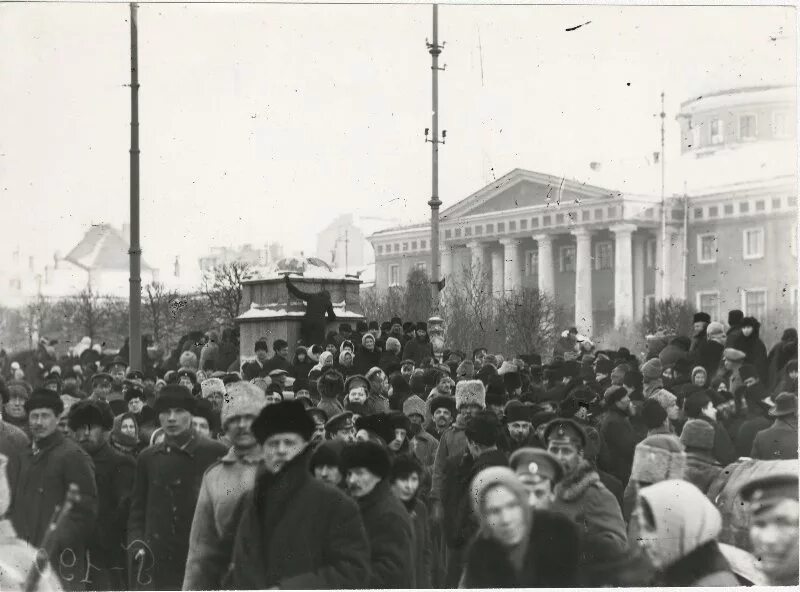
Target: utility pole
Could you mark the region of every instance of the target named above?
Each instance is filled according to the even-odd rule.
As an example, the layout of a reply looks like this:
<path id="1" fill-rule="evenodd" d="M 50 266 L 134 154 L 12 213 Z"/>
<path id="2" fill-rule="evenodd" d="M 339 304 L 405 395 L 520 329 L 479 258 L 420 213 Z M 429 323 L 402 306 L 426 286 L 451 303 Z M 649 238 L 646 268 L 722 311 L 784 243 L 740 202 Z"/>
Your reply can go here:
<path id="1" fill-rule="evenodd" d="M 661 299 L 666 300 L 668 295 L 666 293 L 666 277 L 665 272 L 667 256 L 666 223 L 667 218 L 665 196 L 665 119 L 666 115 L 665 110 L 665 94 L 662 90 L 661 97 L 661 110 L 660 114 L 661 124 L 661 213 L 661 261 L 660 265 L 661 283 Z"/>
<path id="2" fill-rule="evenodd" d="M 439 46 L 438 37 L 438 5 L 433 3 L 433 29 L 431 42 L 426 41 L 426 45 L 432 58 L 432 121 L 431 125 L 432 139 L 427 138 L 429 130 L 425 129 L 426 141 L 432 143 L 432 184 L 431 199 L 427 202 L 431 209 L 431 237 L 430 241 L 431 253 L 431 287 L 434 306 L 438 309 L 439 291 L 438 285 L 440 278 L 439 225 L 439 209 L 442 202 L 439 198 L 438 183 L 438 154 L 439 144 L 445 144 L 446 130 L 442 134 L 442 141 L 439 140 L 438 103 L 438 71 L 445 69 L 438 66 L 438 59 L 444 47 L 444 42 Z"/>
<path id="3" fill-rule="evenodd" d="M 130 3 L 131 72 L 131 128 L 130 151 L 130 244 L 129 250 L 130 262 L 129 326 L 129 365 L 132 370 L 142 370 L 141 347 L 141 259 L 139 207 L 139 160 L 140 154 L 139 143 L 138 94 L 139 87 L 138 78 L 138 46 L 137 7 L 136 3 Z"/>
<path id="4" fill-rule="evenodd" d="M 348 271 L 349 248 L 349 232 L 346 228 L 345 233 L 345 275 L 347 275 Z"/>

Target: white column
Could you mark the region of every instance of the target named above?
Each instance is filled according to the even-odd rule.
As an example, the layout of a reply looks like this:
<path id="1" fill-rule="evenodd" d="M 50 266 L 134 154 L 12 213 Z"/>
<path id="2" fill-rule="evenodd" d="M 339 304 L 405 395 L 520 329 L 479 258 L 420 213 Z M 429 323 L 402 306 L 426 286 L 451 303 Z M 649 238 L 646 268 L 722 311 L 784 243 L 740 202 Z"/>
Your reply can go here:
<path id="1" fill-rule="evenodd" d="M 615 258 L 614 273 L 615 295 L 615 318 L 614 323 L 617 328 L 624 324 L 631 326 L 634 314 L 633 297 L 633 273 L 632 250 L 632 234 L 636 229 L 635 224 L 621 224 L 610 227 L 615 236 Z"/>
<path id="2" fill-rule="evenodd" d="M 592 275 L 591 232 L 583 227 L 572 231 L 576 239 L 575 305 L 575 323 L 578 330 L 582 335 L 592 336 L 593 318 Z"/>
<path id="3" fill-rule="evenodd" d="M 520 253 L 520 239 L 503 239 L 500 241 L 504 248 L 504 290 L 508 292 L 521 288 L 520 274 L 522 256 Z"/>
<path id="4" fill-rule="evenodd" d="M 644 281 L 646 238 L 640 236 L 633 238 L 632 246 L 633 248 L 633 280 L 634 284 L 633 295 L 633 300 L 634 304 L 633 308 L 635 321 L 641 319 L 645 313 L 644 298 L 645 294 L 644 285 Z"/>
<path id="5" fill-rule="evenodd" d="M 554 272 L 553 253 L 552 236 L 547 234 L 539 234 L 532 236 L 537 243 L 538 253 L 538 288 L 540 292 L 547 293 L 552 295 L 554 292 Z"/>
<path id="6" fill-rule="evenodd" d="M 441 272 L 440 277 L 450 277 L 453 273 L 453 254 L 452 247 L 448 245 L 443 245 L 440 250 Z"/>
<path id="7" fill-rule="evenodd" d="M 673 281 L 674 266 L 680 263 L 675 261 L 675 244 L 678 240 L 676 231 L 668 226 L 666 232 L 665 239 L 663 247 L 666 252 L 666 256 L 662 258 L 662 248 L 661 231 L 659 230 L 657 236 L 656 259 L 656 288 L 655 292 L 656 296 L 656 300 L 665 300 L 674 296 L 675 287 Z M 663 262 L 663 288 L 662 285 L 662 260 Z"/>
<path id="8" fill-rule="evenodd" d="M 470 264 L 475 272 L 482 274 L 486 272 L 484 257 L 484 243 L 477 241 L 472 241 L 467 243 L 467 246 L 470 250 L 471 254 L 471 259 Z"/>
<path id="9" fill-rule="evenodd" d="M 504 255 L 503 251 L 494 249 L 491 254 L 492 276 L 492 292 L 494 296 L 499 296 L 503 294 L 504 280 Z"/>

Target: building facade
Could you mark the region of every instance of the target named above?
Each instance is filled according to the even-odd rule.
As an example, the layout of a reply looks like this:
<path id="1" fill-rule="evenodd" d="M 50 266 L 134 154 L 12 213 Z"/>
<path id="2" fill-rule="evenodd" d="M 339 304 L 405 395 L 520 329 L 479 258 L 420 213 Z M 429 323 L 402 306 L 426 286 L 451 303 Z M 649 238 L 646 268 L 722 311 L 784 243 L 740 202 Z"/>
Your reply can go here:
<path id="1" fill-rule="evenodd" d="M 683 133 L 681 165 L 677 172 L 685 180 L 686 195 L 667 197 L 664 202 L 665 222 L 662 227 L 662 197 L 624 193 L 518 168 L 443 211 L 440 218 L 441 272 L 453 284 L 463 273 L 486 272 L 494 294 L 525 287 L 536 287 L 554 295 L 566 314 L 580 330 L 592 335 L 640 320 L 655 301 L 672 297 L 687 300 L 716 319 L 725 320 L 728 309 L 737 308 L 767 324 L 796 324 L 797 280 L 797 181 L 792 163 L 796 163 L 794 119 L 788 124 L 784 112 L 793 113 L 794 98 L 786 89 L 760 88 L 723 93 L 685 102 L 677 119 Z M 377 232 L 368 237 L 375 251 L 375 283 L 379 289 L 403 283 L 414 266 L 430 271 L 430 227 L 427 223 Z M 774 130 L 761 130 L 767 122 L 779 124 Z"/>

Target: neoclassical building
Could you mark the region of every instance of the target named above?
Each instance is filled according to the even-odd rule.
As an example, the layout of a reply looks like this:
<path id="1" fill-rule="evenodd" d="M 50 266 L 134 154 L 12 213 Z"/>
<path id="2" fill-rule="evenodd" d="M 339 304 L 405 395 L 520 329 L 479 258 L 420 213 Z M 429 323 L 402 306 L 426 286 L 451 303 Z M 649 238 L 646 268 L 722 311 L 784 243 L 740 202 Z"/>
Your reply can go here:
<path id="1" fill-rule="evenodd" d="M 534 171 L 515 169 L 441 212 L 441 272 L 453 282 L 470 267 L 477 266 L 490 276 L 493 293 L 529 286 L 554 294 L 569 319 L 588 334 L 597 334 L 615 326 L 639 320 L 656 300 L 671 297 L 687 299 L 716 319 L 724 319 L 730 308 L 739 308 L 763 321 L 796 322 L 797 273 L 796 224 L 796 136 L 794 112 L 794 89 L 789 87 L 762 87 L 727 91 L 684 102 L 678 119 L 682 136 L 681 174 L 687 188 L 686 196 L 669 196 L 665 199 L 666 233 L 662 234 L 662 205 L 660 196 L 626 193 Z M 430 225 L 425 223 L 379 231 L 368 237 L 375 251 L 375 284 L 379 289 L 403 283 L 411 268 L 430 266 Z M 666 254 L 662 271 L 662 244 Z"/>

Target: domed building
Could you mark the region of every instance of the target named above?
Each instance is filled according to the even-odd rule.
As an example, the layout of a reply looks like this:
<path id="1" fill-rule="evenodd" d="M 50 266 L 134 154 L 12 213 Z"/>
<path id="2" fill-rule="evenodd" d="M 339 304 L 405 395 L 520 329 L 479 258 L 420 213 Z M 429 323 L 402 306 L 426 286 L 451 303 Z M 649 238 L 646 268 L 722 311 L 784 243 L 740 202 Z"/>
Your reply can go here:
<path id="1" fill-rule="evenodd" d="M 676 122 L 681 131 L 681 158 L 672 160 L 667 173 L 673 185 L 684 181 L 685 194 L 665 198 L 666 232 L 662 241 L 662 208 L 660 195 L 619 191 L 577 180 L 518 168 L 440 212 L 441 273 L 453 279 L 475 264 L 490 275 L 493 294 L 527 286 L 555 294 L 566 314 L 565 323 L 575 324 L 584 333 L 596 336 L 613 327 L 639 320 L 656 301 L 670 297 L 685 299 L 717 320 L 727 321 L 727 310 L 738 308 L 760 320 L 769 341 L 784 327 L 796 324 L 797 272 L 796 100 L 793 86 L 758 86 L 711 93 L 683 102 Z M 375 252 L 375 284 L 379 289 L 403 283 L 409 271 L 416 267 L 428 270 L 430 263 L 430 225 L 426 223 L 377 231 L 368 238 Z M 662 279 L 661 244 L 667 249 Z"/>

